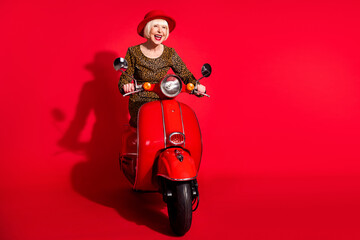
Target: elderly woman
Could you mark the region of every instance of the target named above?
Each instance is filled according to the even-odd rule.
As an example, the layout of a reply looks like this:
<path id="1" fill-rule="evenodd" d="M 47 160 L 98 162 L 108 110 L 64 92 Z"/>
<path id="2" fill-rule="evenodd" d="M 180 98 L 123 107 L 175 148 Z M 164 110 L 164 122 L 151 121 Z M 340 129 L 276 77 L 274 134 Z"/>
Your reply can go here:
<path id="1" fill-rule="evenodd" d="M 162 44 L 169 36 L 169 33 L 173 31 L 176 25 L 175 20 L 161 11 L 155 10 L 146 14 L 144 20 L 142 20 L 138 26 L 137 31 L 139 35 L 147 39 L 145 43 L 129 48 L 125 58 L 128 63 L 127 73 L 137 79 L 139 84 L 146 82 L 157 83 L 167 74 L 170 68 L 182 79 L 185 84 L 192 82 L 195 86 L 196 80 L 192 73 L 189 71 L 184 63 L 173 48 L 168 47 Z M 152 101 L 159 100 L 159 96 L 153 92 L 148 92 L 144 91 L 131 95 L 129 100 L 130 124 L 132 127 L 136 127 L 137 123 L 137 114 L 140 107 L 144 104 Z M 134 91 L 134 84 L 130 82 L 133 80 L 124 74 L 122 74 L 118 86 L 126 93 Z M 206 90 L 205 86 L 198 84 L 198 92 L 204 93 Z"/>

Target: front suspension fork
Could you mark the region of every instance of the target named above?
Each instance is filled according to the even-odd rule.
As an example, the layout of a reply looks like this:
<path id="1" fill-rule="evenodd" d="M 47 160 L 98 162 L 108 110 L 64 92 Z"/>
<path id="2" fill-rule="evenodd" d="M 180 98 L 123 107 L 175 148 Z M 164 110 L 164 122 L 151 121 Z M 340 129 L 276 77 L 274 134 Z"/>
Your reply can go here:
<path id="1" fill-rule="evenodd" d="M 162 178 L 161 181 L 161 191 L 163 196 L 163 200 L 166 204 L 173 196 L 173 185 L 174 181 L 172 181 Z M 199 196 L 198 183 L 196 179 L 192 180 L 190 182 L 192 197 L 193 211 L 194 211 L 198 208 L 199 202 Z M 195 204 L 195 208 L 194 206 Z"/>

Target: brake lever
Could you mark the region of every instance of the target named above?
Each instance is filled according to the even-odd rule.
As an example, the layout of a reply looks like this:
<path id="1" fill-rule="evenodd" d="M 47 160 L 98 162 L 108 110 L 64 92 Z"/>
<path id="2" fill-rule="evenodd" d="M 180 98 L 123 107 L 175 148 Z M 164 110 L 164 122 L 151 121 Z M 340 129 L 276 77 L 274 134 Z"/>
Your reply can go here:
<path id="1" fill-rule="evenodd" d="M 123 94 L 123 97 L 125 97 L 132 94 L 143 91 L 144 90 L 140 89 L 132 92 L 129 92 L 125 94 Z"/>
<path id="2" fill-rule="evenodd" d="M 210 99 L 210 95 L 206 94 L 207 93 L 202 93 L 194 89 L 193 92 L 196 94 L 198 94 L 209 97 Z"/>

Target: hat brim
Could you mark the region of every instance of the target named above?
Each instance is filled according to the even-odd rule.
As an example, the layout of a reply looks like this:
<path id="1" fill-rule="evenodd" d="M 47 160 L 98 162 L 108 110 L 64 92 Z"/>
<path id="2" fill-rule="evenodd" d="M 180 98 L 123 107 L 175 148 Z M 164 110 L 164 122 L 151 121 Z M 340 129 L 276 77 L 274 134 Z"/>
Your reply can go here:
<path id="1" fill-rule="evenodd" d="M 146 18 L 142 21 L 140 23 L 138 26 L 137 30 L 138 34 L 142 37 L 144 37 L 144 29 L 147 23 L 150 21 L 157 19 L 162 19 L 167 21 L 169 28 L 169 33 L 173 31 L 176 25 L 176 23 L 174 19 L 169 16 L 165 15 L 158 15 L 156 16 L 152 16 L 148 18 Z"/>

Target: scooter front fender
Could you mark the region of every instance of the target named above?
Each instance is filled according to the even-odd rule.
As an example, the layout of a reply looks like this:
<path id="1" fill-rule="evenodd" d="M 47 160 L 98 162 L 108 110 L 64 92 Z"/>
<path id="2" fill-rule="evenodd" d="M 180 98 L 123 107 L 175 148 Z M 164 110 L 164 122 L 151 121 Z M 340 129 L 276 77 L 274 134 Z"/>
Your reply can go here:
<path id="1" fill-rule="evenodd" d="M 170 180 L 177 181 L 186 181 L 196 179 L 198 170 L 196 167 L 194 160 L 189 153 L 181 148 L 168 148 L 160 154 L 157 166 L 158 170 L 157 172 L 157 176 L 163 177 Z"/>

